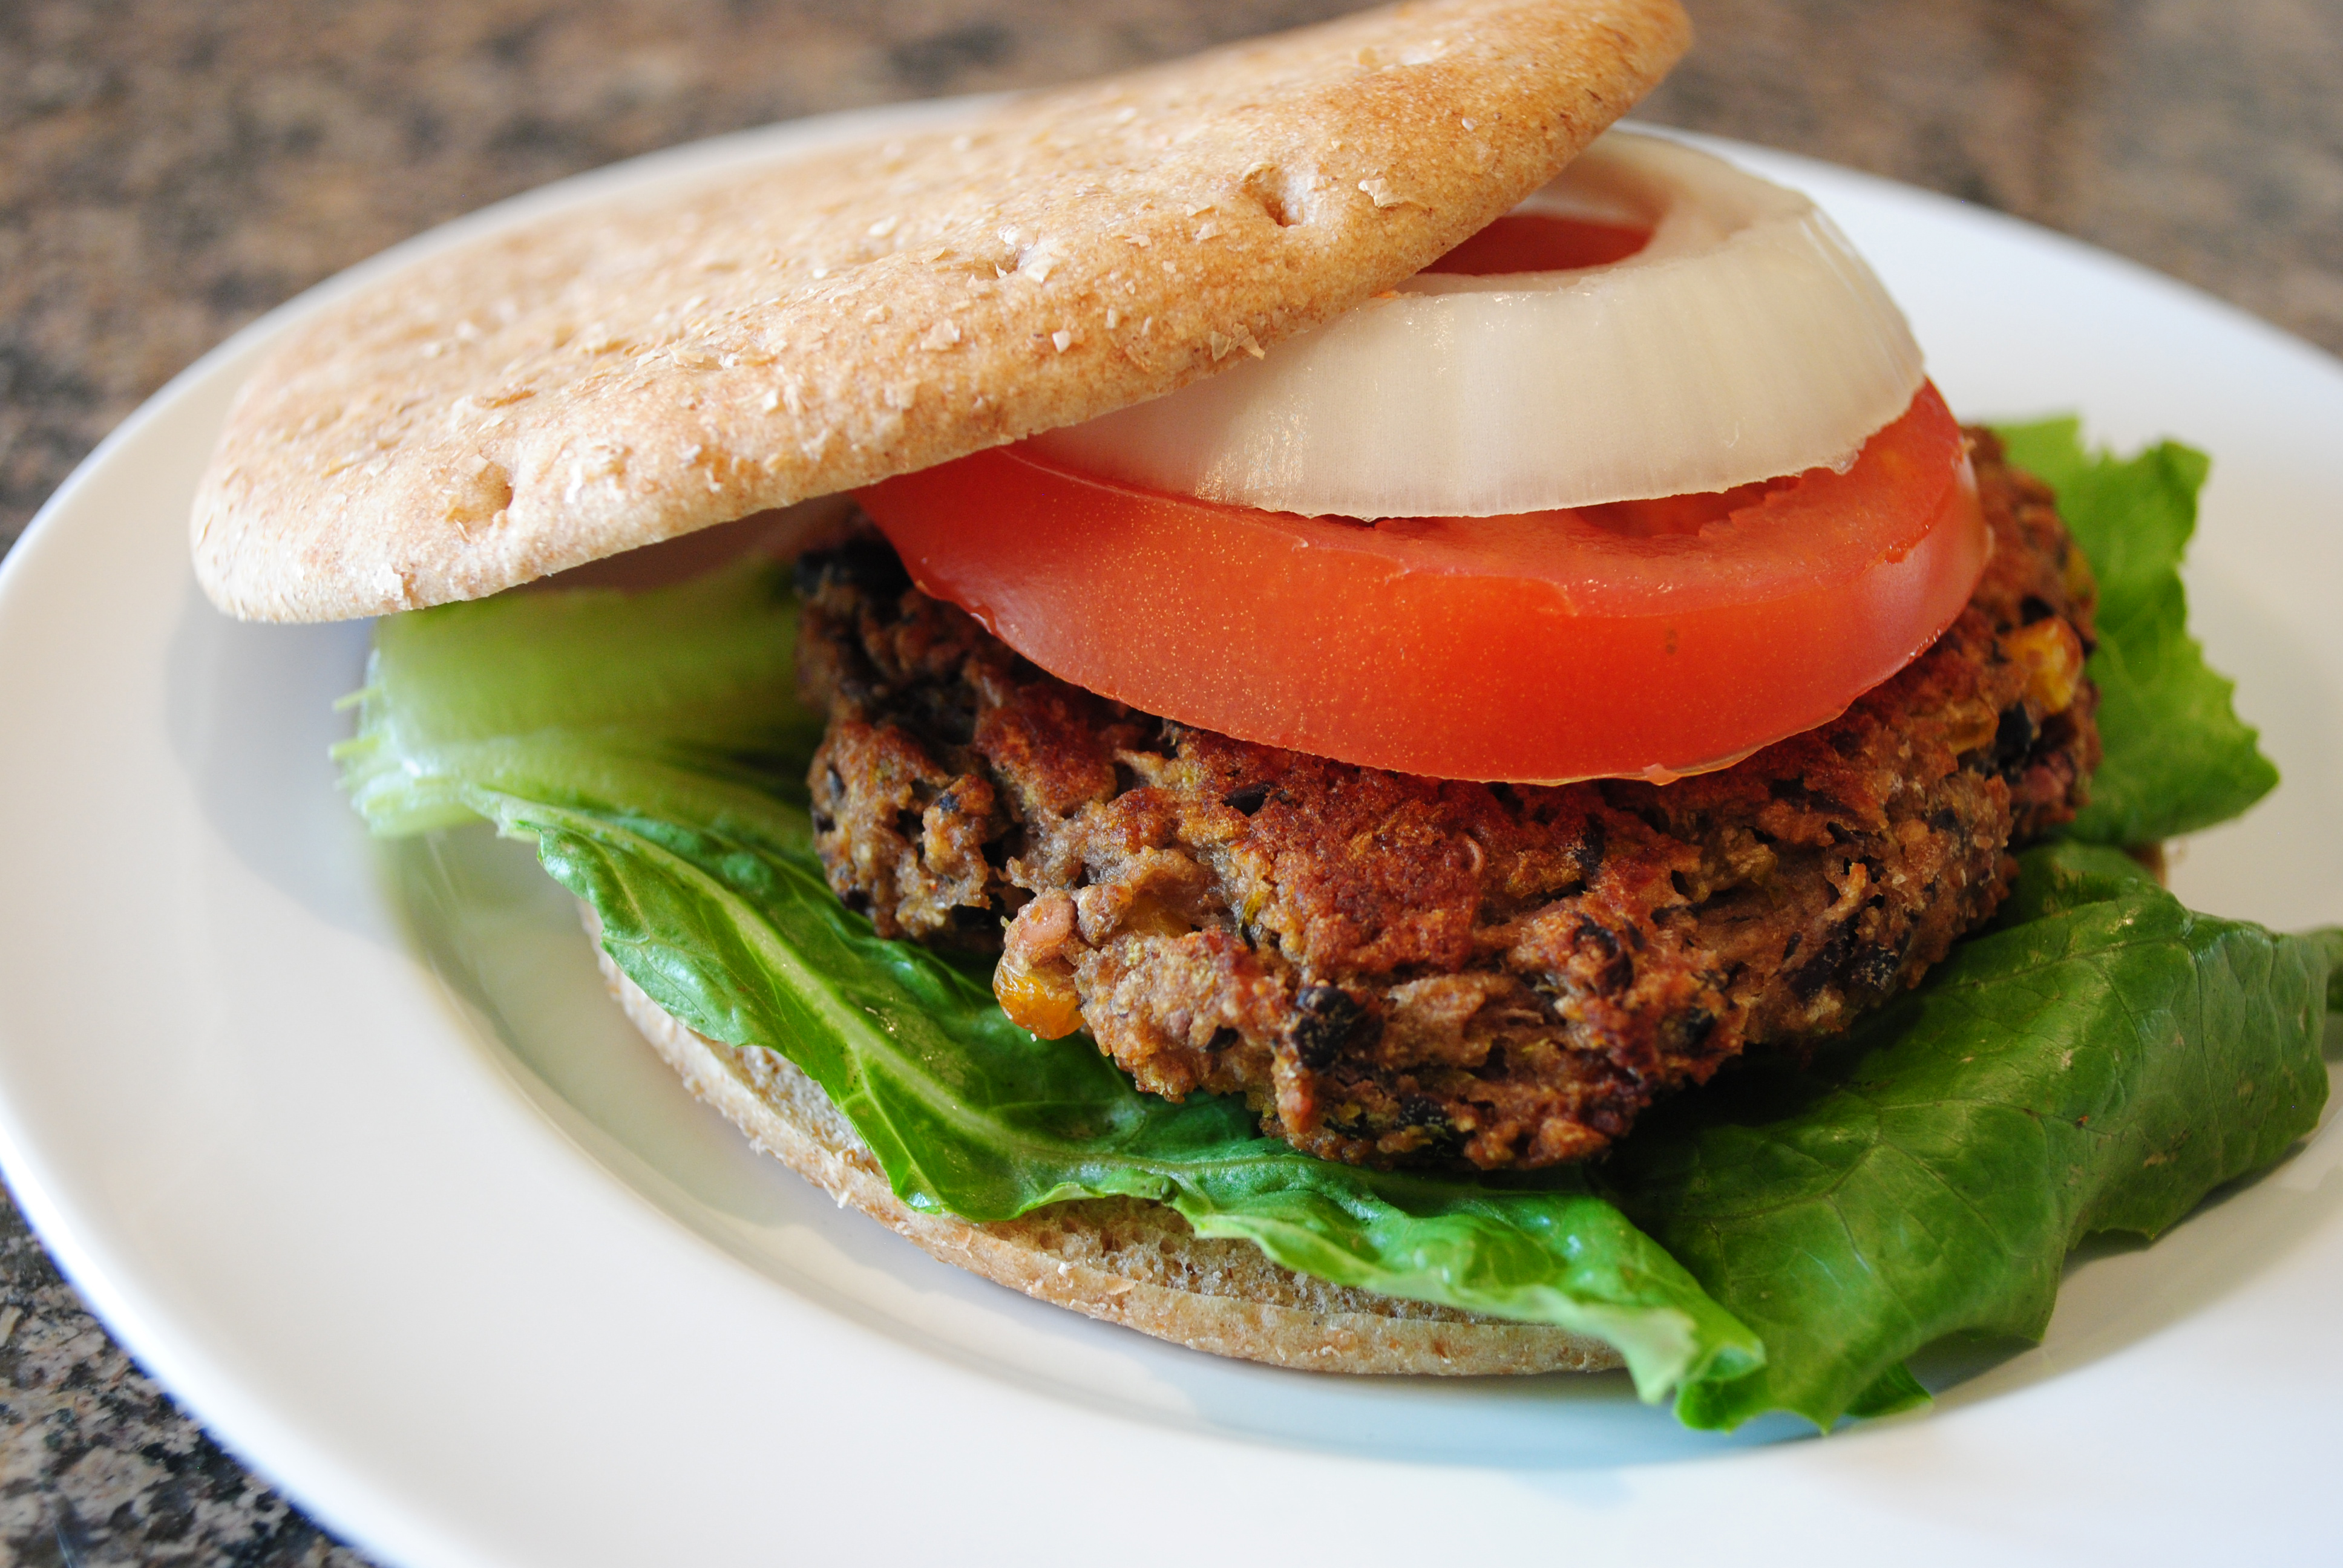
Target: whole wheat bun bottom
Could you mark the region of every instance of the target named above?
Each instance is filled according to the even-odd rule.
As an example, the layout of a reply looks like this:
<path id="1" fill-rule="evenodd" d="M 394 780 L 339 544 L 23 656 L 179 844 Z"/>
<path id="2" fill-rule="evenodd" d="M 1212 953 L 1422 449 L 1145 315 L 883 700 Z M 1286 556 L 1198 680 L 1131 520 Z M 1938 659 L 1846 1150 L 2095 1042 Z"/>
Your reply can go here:
<path id="1" fill-rule="evenodd" d="M 759 1148 L 828 1193 L 883 1223 L 936 1258 L 1040 1300 L 1202 1352 L 1300 1370 L 1368 1374 L 1488 1375 L 1614 1369 L 1624 1364 L 1611 1346 L 1555 1328 L 1503 1321 L 1333 1284 L 1282 1268 L 1246 1241 L 1201 1237 L 1166 1205 L 1139 1200 L 1102 1199 L 1057 1204 L 1015 1221 L 980 1223 L 914 1211 L 895 1196 L 869 1149 L 810 1078 L 774 1050 L 725 1046 L 693 1031 L 665 1012 L 600 950 L 596 920 L 586 912 L 607 986 L 628 1017 L 697 1097 L 722 1112 Z"/>

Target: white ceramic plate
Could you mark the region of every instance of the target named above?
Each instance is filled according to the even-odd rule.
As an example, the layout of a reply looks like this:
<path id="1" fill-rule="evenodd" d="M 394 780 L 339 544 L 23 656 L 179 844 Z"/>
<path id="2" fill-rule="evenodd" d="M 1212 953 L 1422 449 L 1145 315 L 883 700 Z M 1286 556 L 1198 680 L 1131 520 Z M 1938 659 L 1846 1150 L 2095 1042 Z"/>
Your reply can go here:
<path id="1" fill-rule="evenodd" d="M 1192 1559 L 1202 1551 L 1262 1556 L 1783 1561 L 1890 1549 L 1898 1562 L 2274 1556 L 2325 1538 L 2332 1410 L 2343 1405 L 2343 1139 L 2325 1139 L 2147 1249 L 2101 1249 L 2077 1265 L 2045 1345 L 1982 1367 L 1932 1363 L 1953 1384 L 1934 1412 L 1814 1442 L 1771 1422 L 1728 1439 L 1684 1432 L 1612 1377 L 1460 1383 L 1332 1381 L 1213 1362 L 1048 1309 L 940 1266 L 757 1158 L 656 1064 L 602 999 L 567 908 L 518 851 L 470 834 L 390 853 L 371 846 L 337 797 L 324 749 L 342 726 L 327 705 L 359 676 L 365 628 L 249 628 L 215 615 L 190 581 L 183 536 L 189 495 L 233 390 L 265 345 L 347 279 L 274 314 L 177 379 L 99 449 L 1 568 L 0 1155 L 22 1203 L 102 1316 L 221 1435 L 330 1523 L 387 1559 L 412 1563 Z M 2199 906 L 2292 926 L 2343 917 L 2343 374 L 2331 360 L 2197 294 L 2043 232 L 1845 172 L 1743 148 L 1750 164 L 1813 190 L 1872 256 L 1905 304 L 1956 408 L 1997 417 L 2080 407 L 2096 435 L 2125 445 L 2175 431 L 2218 454 L 2192 581 L 2202 632 L 2290 780 L 2252 817 L 2191 847 L 2177 884 Z M 407 255 L 566 202 L 701 172 L 874 123 L 868 116 L 730 138 L 572 182 L 424 237 Z"/>

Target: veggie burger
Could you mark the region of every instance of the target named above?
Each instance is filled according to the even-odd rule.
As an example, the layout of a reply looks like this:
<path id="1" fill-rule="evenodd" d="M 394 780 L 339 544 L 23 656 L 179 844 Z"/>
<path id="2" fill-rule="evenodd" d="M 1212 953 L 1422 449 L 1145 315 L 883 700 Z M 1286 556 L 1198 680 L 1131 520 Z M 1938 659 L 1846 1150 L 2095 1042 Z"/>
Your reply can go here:
<path id="1" fill-rule="evenodd" d="M 243 392 L 196 504 L 195 560 L 228 612 L 279 621 L 385 615 L 347 777 L 377 830 L 404 833 L 488 816 L 582 898 L 613 990 L 654 1046 L 761 1147 L 941 1257 L 1048 1300 L 1212 1352 L 1326 1370 L 1474 1372 L 1628 1364 L 1651 1397 L 1791 1365 L 1669 1231 L 1659 1191 L 1699 1142 L 1675 1097 L 1715 1078 L 1791 1073 L 1843 1034 L 1903 1040 L 1924 978 L 2036 879 L 2164 900 L 2129 864 L 2016 858 L 2076 819 L 2100 760 L 2095 578 L 2046 488 L 1946 410 L 1893 302 L 1812 203 L 1684 146 L 1606 129 L 1688 42 L 1675 0 L 1434 0 L 947 117 L 518 226 L 392 275 L 312 318 Z M 407 617 L 738 519 L 765 548 L 703 579 L 629 595 L 581 588 Z M 2317 1094 L 2269 1072 L 2233 1153 L 2185 1199 L 2282 1148 Z M 1765 1396 L 1821 1418 L 1896 1405 L 1903 1344 L 1839 1370 L 1832 1396 Z M 2325 970 L 2296 952 L 2311 1045 Z"/>

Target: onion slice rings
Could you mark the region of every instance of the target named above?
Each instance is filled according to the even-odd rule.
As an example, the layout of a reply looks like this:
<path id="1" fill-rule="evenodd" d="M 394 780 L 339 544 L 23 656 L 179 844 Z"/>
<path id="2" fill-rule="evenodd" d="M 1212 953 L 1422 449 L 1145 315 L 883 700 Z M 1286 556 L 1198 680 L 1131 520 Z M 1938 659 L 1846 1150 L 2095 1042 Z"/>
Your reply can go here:
<path id="1" fill-rule="evenodd" d="M 1641 249 L 1608 264 L 1555 271 L 1470 275 L 1430 270 L 1334 322 L 1164 397 L 1033 438 L 1034 453 L 1070 469 L 1151 490 L 1312 517 L 1494 516 L 1709 491 L 1852 461 L 1864 441 L 1902 412 L 1924 378 L 1920 351 L 1885 288 L 1813 202 L 1685 146 L 1610 131 L 1520 209 L 1650 231 Z"/>

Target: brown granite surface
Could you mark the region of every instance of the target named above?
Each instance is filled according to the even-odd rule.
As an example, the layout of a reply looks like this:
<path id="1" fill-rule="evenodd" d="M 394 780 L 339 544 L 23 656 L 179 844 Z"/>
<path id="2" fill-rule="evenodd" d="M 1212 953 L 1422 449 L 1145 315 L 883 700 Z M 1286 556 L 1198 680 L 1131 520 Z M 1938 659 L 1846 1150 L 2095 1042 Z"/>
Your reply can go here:
<path id="1" fill-rule="evenodd" d="M 248 0 L 8 0 L 0 5 L 0 550 L 96 439 L 177 369 L 257 312 L 397 238 L 506 194 L 614 158 L 764 121 L 898 98 L 1045 83 L 1346 9 L 1323 0 L 1131 0 L 1051 6 L 1031 0 L 355 0 L 304 5 Z M 2343 350 L 2343 0 L 1687 0 L 1704 33 L 1695 54 L 1643 112 L 1650 118 L 1766 142 L 1946 191 L 2059 228 L 2196 283 L 2332 350 Z M 238 1467 L 135 1368 L 81 1307 L 11 1209 L 0 1210 L 0 1561 L 33 1564 L 362 1563 Z"/>

